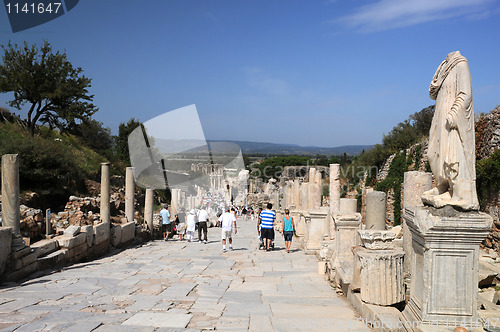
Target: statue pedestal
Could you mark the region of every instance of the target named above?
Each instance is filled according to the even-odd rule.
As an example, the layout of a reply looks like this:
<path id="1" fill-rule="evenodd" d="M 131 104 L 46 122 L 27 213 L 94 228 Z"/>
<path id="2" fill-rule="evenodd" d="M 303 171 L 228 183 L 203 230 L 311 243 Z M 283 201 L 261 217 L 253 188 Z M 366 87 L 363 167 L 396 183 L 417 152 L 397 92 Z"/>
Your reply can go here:
<path id="1" fill-rule="evenodd" d="M 414 207 L 406 208 L 404 217 L 412 236 L 412 246 L 415 254 L 411 257 L 411 271 L 410 298 L 403 313 L 406 319 L 411 322 L 420 322 L 424 324 L 445 326 L 454 322 L 463 326 L 475 325 L 478 319 L 477 308 L 478 270 L 479 245 L 488 234 L 492 224 L 492 218 L 488 214 L 477 212 L 459 212 L 448 206 L 440 209 L 425 207 Z"/>
<path id="2" fill-rule="evenodd" d="M 322 248 L 322 241 L 324 237 L 325 233 L 325 219 L 327 218 L 328 210 L 326 207 L 321 209 L 309 210 L 305 213 L 304 212 L 306 223 L 305 250 L 309 253 L 314 253 Z"/>
<path id="3" fill-rule="evenodd" d="M 352 252 L 352 248 L 360 244 L 358 230 L 361 229 L 361 214 L 357 213 L 346 213 L 340 212 L 338 213 L 333 213 L 332 216 L 335 227 L 335 239 L 334 252 L 330 260 L 329 265 L 335 269 L 335 282 L 342 287 L 345 294 L 347 294 L 347 290 L 352 281 L 354 264 L 354 257 Z"/>

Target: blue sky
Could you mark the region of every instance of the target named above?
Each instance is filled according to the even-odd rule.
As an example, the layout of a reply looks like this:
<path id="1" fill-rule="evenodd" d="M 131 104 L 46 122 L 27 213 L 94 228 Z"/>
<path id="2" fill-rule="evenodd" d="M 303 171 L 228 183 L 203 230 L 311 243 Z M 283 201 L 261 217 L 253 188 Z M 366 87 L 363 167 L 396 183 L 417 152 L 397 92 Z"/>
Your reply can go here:
<path id="1" fill-rule="evenodd" d="M 323 146 L 380 143 L 384 133 L 416 111 L 433 104 L 428 94 L 428 87 L 436 68 L 449 52 L 459 50 L 469 61 L 473 83 L 475 112 L 488 112 L 500 103 L 500 2 L 496 0 L 378 0 L 372 1 L 348 0 L 203 0 L 128 0 L 83 0 L 70 12 L 46 24 L 15 34 L 11 32 L 5 10 L 0 9 L 0 44 L 26 42 L 41 44 L 44 38 L 57 50 L 65 50 L 71 63 L 83 68 L 85 75 L 93 79 L 91 92 L 95 95 L 94 102 L 100 109 L 94 117 L 117 133 L 118 124 L 134 117 L 144 121 L 180 107 L 196 104 L 206 137 L 210 139 L 241 140 Z M 2 94 L 0 104 L 4 107 L 9 95 Z"/>

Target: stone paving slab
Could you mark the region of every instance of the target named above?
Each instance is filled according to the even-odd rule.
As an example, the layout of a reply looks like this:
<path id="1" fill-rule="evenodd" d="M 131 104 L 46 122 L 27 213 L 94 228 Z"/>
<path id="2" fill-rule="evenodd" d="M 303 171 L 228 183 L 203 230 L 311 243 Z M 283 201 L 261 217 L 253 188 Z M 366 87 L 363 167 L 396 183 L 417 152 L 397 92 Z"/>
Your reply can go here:
<path id="1" fill-rule="evenodd" d="M 255 222 L 238 220 L 238 232 L 234 237 L 234 250 L 223 253 L 220 241 L 220 228 L 209 228 L 209 244 L 176 240 L 150 242 L 143 245 L 115 252 L 103 258 L 66 267 L 58 271 L 36 277 L 19 284 L 11 283 L 0 286 L 0 331 L 145 331 L 200 331 L 204 330 L 247 331 L 370 331 L 357 321 L 357 315 L 345 299 L 339 296 L 317 272 L 317 262 L 315 257 L 303 253 L 294 241 L 290 255 L 285 252 L 283 238 L 277 233 L 275 251 L 267 252 L 258 249 Z"/>
<path id="2" fill-rule="evenodd" d="M 154 312 L 141 312 L 136 314 L 121 324 L 123 325 L 144 326 L 156 327 L 177 328 L 186 328 L 193 315 L 190 314 L 168 313 Z"/>

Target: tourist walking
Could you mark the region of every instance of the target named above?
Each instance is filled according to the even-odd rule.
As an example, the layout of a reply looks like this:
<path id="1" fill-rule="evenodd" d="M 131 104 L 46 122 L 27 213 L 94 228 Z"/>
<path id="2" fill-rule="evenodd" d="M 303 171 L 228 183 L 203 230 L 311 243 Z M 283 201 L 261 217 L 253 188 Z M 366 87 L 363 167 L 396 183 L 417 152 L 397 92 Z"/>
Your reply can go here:
<path id="1" fill-rule="evenodd" d="M 207 211 L 206 211 L 205 207 L 203 207 L 199 210 L 198 215 L 198 235 L 199 243 L 203 242 L 202 241 L 202 230 L 204 233 L 204 237 L 203 241 L 205 245 L 207 242 L 207 231 L 208 229 L 207 224 L 209 216 Z"/>
<path id="2" fill-rule="evenodd" d="M 233 251 L 232 240 L 232 232 L 233 226 L 234 224 L 234 229 L 235 235 L 237 232 L 236 219 L 234 214 L 233 213 L 229 211 L 229 207 L 226 207 L 224 213 L 219 217 L 219 221 L 221 225 L 222 229 L 222 236 L 223 252 L 226 252 L 226 239 L 229 239 L 229 249 Z"/>
<path id="3" fill-rule="evenodd" d="M 176 226 L 178 235 L 179 233 L 179 238 L 181 241 L 184 240 L 184 237 L 186 229 L 186 215 L 183 209 L 181 208 L 178 213 L 177 217 Z"/>
<path id="4" fill-rule="evenodd" d="M 172 224 L 170 221 L 170 213 L 168 209 L 168 205 L 166 203 L 163 208 L 160 212 L 160 216 L 162 217 L 162 228 L 163 236 L 165 241 L 168 241 L 169 236 L 172 232 Z"/>
<path id="5" fill-rule="evenodd" d="M 194 238 L 194 234 L 196 226 L 196 213 L 194 209 L 192 209 L 187 217 L 187 221 L 186 236 L 188 241 L 191 242 L 192 242 Z"/>
<path id="6" fill-rule="evenodd" d="M 260 213 L 264 210 L 261 208 L 259 208 L 257 215 L 258 220 L 257 227 L 258 235 L 259 237 L 260 245 L 259 249 L 263 249 L 265 248 L 264 243 L 264 239 L 262 238 L 261 231 L 261 222 Z"/>
<path id="7" fill-rule="evenodd" d="M 269 202 L 266 209 L 261 212 L 259 220 L 261 236 L 264 240 L 264 243 L 266 251 L 270 251 L 271 242 L 274 238 L 274 224 L 276 217 L 275 212 L 271 210 L 273 205 Z"/>
<path id="8" fill-rule="evenodd" d="M 162 222 L 162 227 L 163 239 L 168 242 L 168 238 L 172 232 L 172 224 L 170 221 L 170 213 L 168 210 L 168 204 L 164 204 L 166 205 L 163 205 L 163 209 L 161 209 L 160 214 Z"/>
<path id="9" fill-rule="evenodd" d="M 283 236 L 284 236 L 286 251 L 289 254 L 290 250 L 292 239 L 295 229 L 294 221 L 292 216 L 290 216 L 290 214 L 289 209 L 285 209 L 285 216 L 283 217 L 282 224 Z"/>

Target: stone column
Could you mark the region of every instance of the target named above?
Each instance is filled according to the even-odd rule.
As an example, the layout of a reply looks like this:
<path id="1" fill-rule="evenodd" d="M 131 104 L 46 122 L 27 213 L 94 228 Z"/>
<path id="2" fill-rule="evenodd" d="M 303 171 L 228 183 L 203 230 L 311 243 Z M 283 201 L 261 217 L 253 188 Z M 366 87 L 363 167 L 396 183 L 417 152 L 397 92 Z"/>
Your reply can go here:
<path id="1" fill-rule="evenodd" d="M 300 210 L 307 210 L 309 207 L 309 183 L 308 183 L 305 182 L 300 184 L 300 204 L 299 206 Z"/>
<path id="2" fill-rule="evenodd" d="M 180 189 L 171 189 L 171 202 L 170 211 L 173 217 L 177 213 L 180 207 L 180 201 L 179 203 L 180 193 Z"/>
<path id="3" fill-rule="evenodd" d="M 357 211 L 357 200 L 355 199 L 344 198 L 340 198 L 339 209 L 340 212 L 345 213 L 356 213 Z"/>
<path id="4" fill-rule="evenodd" d="M 299 210 L 300 208 L 300 194 L 301 196 L 300 184 L 298 180 L 294 180 L 293 185 L 293 200 L 292 204 L 294 205 L 296 210 Z"/>
<path id="5" fill-rule="evenodd" d="M 134 201 L 135 189 L 134 174 L 133 176 L 134 168 L 132 167 L 127 167 L 126 170 L 126 177 L 125 200 L 125 215 L 127 219 L 128 223 L 134 221 Z"/>
<path id="6" fill-rule="evenodd" d="M 280 197 L 280 193 L 279 188 L 278 188 L 275 193 L 275 210 L 281 210 Z"/>
<path id="7" fill-rule="evenodd" d="M 315 168 L 311 168 L 309 169 L 308 196 L 308 200 L 307 209 L 314 209 L 316 204 L 315 205 L 316 187 L 315 183 L 316 179 L 316 170 Z"/>
<path id="8" fill-rule="evenodd" d="M 293 197 L 293 182 L 287 182 L 285 193 L 286 204 L 286 208 L 291 209 L 292 207 L 294 198 Z"/>
<path id="9" fill-rule="evenodd" d="M 154 190 L 152 189 L 146 189 L 145 205 L 144 220 L 151 234 L 153 234 L 153 219 L 154 199 Z"/>
<path id="10" fill-rule="evenodd" d="M 2 189 L 2 226 L 12 228 L 11 237 L 12 235 L 11 250 L 13 251 L 17 251 L 25 247 L 25 245 L 20 233 L 20 196 L 19 173 L 19 160 L 17 154 L 7 154 L 2 156 L 2 181 L 1 185 Z"/>
<path id="11" fill-rule="evenodd" d="M 17 154 L 7 154 L 2 156 L 2 218 L 3 216 L 2 226 L 12 228 L 12 234 L 15 235 L 20 236 L 20 196 L 19 173 L 19 159 Z"/>
<path id="12" fill-rule="evenodd" d="M 179 189 L 180 197 L 179 195 L 179 200 L 180 202 L 179 201 L 180 206 L 185 206 L 186 204 L 186 193 L 183 191 Z"/>
<path id="13" fill-rule="evenodd" d="M 322 176 L 321 172 L 316 172 L 314 184 L 314 204 L 312 208 L 317 209 L 321 208 L 322 202 Z"/>
<path id="14" fill-rule="evenodd" d="M 340 164 L 330 164 L 330 184 L 329 188 L 330 200 L 330 213 L 337 212 L 340 210 L 340 193 L 341 189 L 340 180 Z"/>
<path id="15" fill-rule="evenodd" d="M 356 261 L 360 263 L 359 280 L 360 286 L 361 300 L 366 303 L 386 306 L 399 303 L 405 301 L 405 294 L 403 278 L 403 259 L 404 255 L 401 249 L 385 250 L 372 250 L 358 246 L 352 250 L 356 257 Z"/>
<path id="16" fill-rule="evenodd" d="M 386 196 L 385 192 L 379 191 L 374 191 L 366 194 L 366 230 L 385 230 L 386 226 Z"/>
<path id="17" fill-rule="evenodd" d="M 109 223 L 110 221 L 110 188 L 109 163 L 101 163 L 101 186 L 100 209 L 100 218 L 102 222 Z"/>
<path id="18" fill-rule="evenodd" d="M 308 177 L 309 183 L 314 183 L 316 176 L 316 168 L 312 167 L 309 170 L 309 175 Z"/>
<path id="19" fill-rule="evenodd" d="M 329 238 L 333 240 L 335 237 L 335 226 L 333 218 L 333 214 L 340 212 L 340 197 L 341 193 L 340 174 L 340 164 L 330 164 L 329 179 L 330 179 L 329 186 L 329 205 L 328 224 Z"/>

